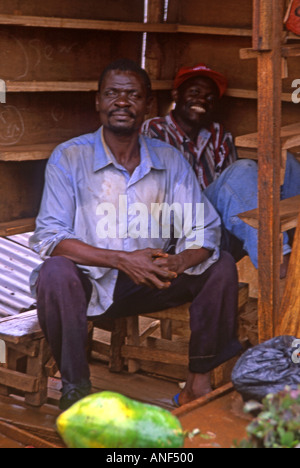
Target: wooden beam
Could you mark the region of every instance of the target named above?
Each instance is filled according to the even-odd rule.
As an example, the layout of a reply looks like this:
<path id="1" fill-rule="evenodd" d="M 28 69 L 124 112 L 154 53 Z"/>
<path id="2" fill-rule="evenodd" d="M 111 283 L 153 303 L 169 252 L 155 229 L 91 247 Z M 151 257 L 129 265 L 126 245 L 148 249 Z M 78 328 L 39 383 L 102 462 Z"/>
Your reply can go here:
<path id="1" fill-rule="evenodd" d="M 300 145 L 300 122 L 296 122 L 296 123 L 284 126 L 280 130 L 280 137 L 282 149 L 289 149 L 294 147 Z M 235 138 L 235 146 L 250 149 L 258 149 L 258 133 L 250 133 L 252 134 L 242 135 Z"/>
<path id="2" fill-rule="evenodd" d="M 2 385 L 27 392 L 37 392 L 39 388 L 38 387 L 38 379 L 32 376 L 15 371 L 8 369 L 0 367 L 0 385 Z"/>
<path id="3" fill-rule="evenodd" d="M 272 21 L 274 5 L 274 0 L 253 0 L 253 50 L 260 51 L 271 50 L 273 45 L 272 40 L 274 36 L 273 34 L 273 21 Z"/>
<path id="4" fill-rule="evenodd" d="M 37 436 L 32 434 L 28 431 L 19 428 L 11 424 L 4 421 L 0 420 L 0 432 L 6 436 L 22 444 L 27 446 L 31 446 L 35 448 L 62 448 L 62 447 L 47 441 Z"/>
<path id="5" fill-rule="evenodd" d="M 282 233 L 295 228 L 297 226 L 298 218 L 300 211 L 300 195 L 284 200 L 280 201 L 279 208 L 280 230 Z M 259 226 L 259 216 L 258 211 L 259 210 L 255 209 L 239 214 L 239 218 L 252 227 L 258 230 Z"/>
<path id="6" fill-rule="evenodd" d="M 42 92 L 95 92 L 98 88 L 98 82 L 96 81 L 71 82 L 61 81 L 53 81 L 49 82 L 41 81 L 13 81 L 10 80 L 6 81 L 7 93 L 19 93 Z M 238 88 L 228 88 L 225 95 L 229 97 L 247 99 L 257 99 L 257 90 L 244 89 Z M 173 80 L 166 80 L 152 79 L 152 88 L 154 91 L 161 90 L 171 90 L 173 85 Z M 291 93 L 282 93 L 282 101 L 291 102 Z M 2 156 L 0 152 L 0 160 L 5 160 Z M 241 51 L 252 50 L 253 49 L 241 49 Z"/>
<path id="7" fill-rule="evenodd" d="M 252 37 L 252 29 L 238 28 L 214 27 L 209 26 L 187 25 L 183 25 L 179 24 L 177 28 L 177 32 L 181 33 L 192 34 L 212 35 L 229 36 Z"/>
<path id="8" fill-rule="evenodd" d="M 55 28 L 64 29 L 78 29 L 93 30 L 116 31 L 164 33 L 173 33 L 177 32 L 177 25 L 175 24 L 166 23 L 162 24 L 158 23 L 157 24 L 114 21 L 91 20 L 79 19 L 65 18 L 32 16 L 10 15 L 0 15 L 0 24 L 7 25 L 16 25 L 30 27 Z"/>
<path id="9" fill-rule="evenodd" d="M 300 45 L 298 44 L 291 44 L 289 45 L 284 45 L 281 49 L 281 54 L 283 58 L 297 57 L 300 56 Z M 243 59 L 257 59 L 261 51 L 256 50 L 252 48 L 244 48 L 240 49 L 240 58 Z"/>
<path id="10" fill-rule="evenodd" d="M 15 25 L 29 27 L 56 28 L 63 29 L 79 29 L 92 30 L 133 32 L 164 33 L 179 33 L 190 34 L 213 35 L 229 36 L 252 37 L 252 30 L 247 28 L 228 28 L 204 26 L 192 25 L 184 25 L 173 23 L 162 23 L 164 0 L 151 0 L 152 2 L 149 8 L 150 15 L 147 23 L 128 22 L 116 21 L 90 20 L 80 19 L 34 16 L 12 15 L 0 15 L 0 24 L 7 25 Z"/>
<path id="11" fill-rule="evenodd" d="M 35 227 L 35 218 L 25 218 L 27 219 L 22 219 L 14 221 L 8 222 L 0 223 L 0 236 L 8 236 L 34 231 Z"/>
<path id="12" fill-rule="evenodd" d="M 293 248 L 290 260 L 288 274 L 284 293 L 281 306 L 281 318 L 276 331 L 276 334 L 281 335 L 288 335 L 300 338 L 300 215 L 299 213 L 298 225 L 294 239 Z"/>
<path id="13" fill-rule="evenodd" d="M 0 161 L 6 161 L 4 162 L 12 161 L 19 162 L 23 161 L 48 159 L 50 156 L 56 145 L 55 143 L 51 144 L 45 144 L 25 146 L 16 146 L 3 149 L 4 148 L 0 149 Z"/>
<path id="14" fill-rule="evenodd" d="M 280 193 L 281 145 L 280 139 L 281 117 L 281 101 L 280 97 L 282 92 L 281 67 L 281 40 L 282 36 L 283 0 L 274 1 L 270 0 L 255 0 L 255 9 L 259 8 L 259 22 L 255 24 L 254 48 L 265 51 L 258 56 L 258 149 L 259 171 L 258 183 L 259 199 L 259 231 L 258 235 L 259 283 L 259 298 L 258 303 L 259 325 L 259 338 L 260 342 L 264 341 L 273 337 L 275 333 L 275 326 L 278 320 L 280 304 L 280 272 L 281 256 L 279 211 Z"/>

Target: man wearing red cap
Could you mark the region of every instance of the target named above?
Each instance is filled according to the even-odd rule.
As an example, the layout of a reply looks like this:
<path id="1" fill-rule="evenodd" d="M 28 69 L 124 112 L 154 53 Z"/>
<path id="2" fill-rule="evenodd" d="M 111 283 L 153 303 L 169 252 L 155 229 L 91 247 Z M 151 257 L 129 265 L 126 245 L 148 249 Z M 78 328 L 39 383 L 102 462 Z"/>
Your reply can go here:
<path id="1" fill-rule="evenodd" d="M 238 214 L 257 207 L 257 185 L 258 169 L 255 161 L 247 160 L 238 160 L 236 151 L 231 134 L 225 131 L 223 126 L 214 120 L 215 107 L 226 91 L 228 83 L 226 77 L 201 63 L 194 67 L 182 67 L 175 78 L 172 93 L 176 107 L 164 118 L 159 117 L 146 121 L 143 126 L 143 131 L 147 136 L 160 139 L 178 148 L 192 166 L 196 174 L 198 181 L 206 196 L 217 210 L 222 220 L 223 225 L 222 248 L 231 252 L 237 262 L 245 253 L 249 255 L 255 267 L 258 268 L 257 235 L 257 230 L 249 226 L 239 219 Z M 282 188 L 282 199 L 287 198 L 300 194 L 300 164 L 292 155 L 288 154 L 285 183 Z M 281 273 L 282 277 L 286 275 L 286 269 L 291 248 L 288 243 L 288 237 L 285 233 L 283 254 L 285 259 Z"/>

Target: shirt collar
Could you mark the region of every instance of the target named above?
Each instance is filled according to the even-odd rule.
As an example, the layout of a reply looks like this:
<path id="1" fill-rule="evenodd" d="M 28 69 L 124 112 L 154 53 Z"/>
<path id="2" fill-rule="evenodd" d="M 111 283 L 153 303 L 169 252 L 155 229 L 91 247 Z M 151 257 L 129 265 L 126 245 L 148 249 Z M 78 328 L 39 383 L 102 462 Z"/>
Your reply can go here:
<path id="1" fill-rule="evenodd" d="M 202 128 L 199 132 L 196 146 L 194 143 L 178 124 L 175 119 L 174 115 L 172 110 L 166 118 L 168 122 L 168 126 L 169 125 L 175 130 L 177 134 L 179 134 L 182 140 L 183 141 L 187 141 L 191 143 L 196 147 L 202 151 L 207 144 L 212 135 L 212 132 L 206 128 Z"/>
<path id="2" fill-rule="evenodd" d="M 116 167 L 120 167 L 113 154 L 107 144 L 106 144 L 103 132 L 103 127 L 99 127 L 101 128 L 96 132 L 95 144 L 94 165 L 94 172 L 102 169 L 112 164 L 116 166 Z M 141 161 L 140 165 L 144 173 L 150 172 L 151 168 L 158 170 L 165 170 L 166 167 L 163 161 L 158 157 L 156 153 L 153 149 L 151 145 L 151 140 L 148 139 L 141 135 L 139 137 L 141 152 Z"/>

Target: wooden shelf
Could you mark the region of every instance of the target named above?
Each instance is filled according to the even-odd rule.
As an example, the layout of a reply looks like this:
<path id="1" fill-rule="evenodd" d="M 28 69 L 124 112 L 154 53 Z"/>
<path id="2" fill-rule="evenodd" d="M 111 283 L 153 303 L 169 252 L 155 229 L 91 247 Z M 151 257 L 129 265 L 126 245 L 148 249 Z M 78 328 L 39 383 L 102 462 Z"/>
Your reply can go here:
<path id="1" fill-rule="evenodd" d="M 297 123 L 282 127 L 281 132 L 281 139 L 282 149 L 285 150 L 290 149 L 296 147 L 300 145 L 300 123 Z M 251 133 L 253 134 L 243 135 L 235 138 L 235 145 L 239 148 L 254 149 L 258 148 L 258 133 Z"/>
<path id="2" fill-rule="evenodd" d="M 143 23 L 115 21 L 92 20 L 65 18 L 32 16 L 12 15 L 0 15 L 0 24 L 7 25 L 15 25 L 29 27 L 58 28 L 63 29 L 79 29 L 94 30 L 111 31 L 161 33 L 175 33 L 196 34 L 233 36 L 252 37 L 252 29 L 212 27 L 209 26 L 185 25 L 169 23 Z"/>
<path id="3" fill-rule="evenodd" d="M 11 236 L 17 234 L 25 233 L 27 232 L 31 232 L 35 230 L 35 218 L 25 218 L 23 219 L 17 220 L 9 222 L 4 222 L 0 223 L 0 236 Z"/>
<path id="4" fill-rule="evenodd" d="M 16 81 L 6 80 L 6 93 L 13 93 L 44 92 L 95 92 L 98 88 L 98 81 L 48 81 L 50 82 L 42 81 Z M 258 95 L 256 90 L 252 90 L 235 88 L 228 88 L 225 95 L 229 97 L 247 99 L 257 99 Z M 173 85 L 173 80 L 152 80 L 152 88 L 154 91 L 165 90 L 171 90 Z M 291 102 L 291 93 L 282 93 L 282 101 L 287 102 Z"/>
<path id="5" fill-rule="evenodd" d="M 300 45 L 298 44 L 290 44 L 288 45 L 284 45 L 281 50 L 281 54 L 283 58 L 299 57 L 300 55 Z M 262 52 L 249 48 L 242 48 L 244 49 L 240 49 L 240 58 L 243 59 L 257 59 Z"/>
<path id="6" fill-rule="evenodd" d="M 280 229 L 282 233 L 297 227 L 298 218 L 300 211 L 300 196 L 296 196 L 285 200 L 280 201 L 279 213 L 280 221 Z M 254 209 L 239 215 L 239 218 L 252 227 L 258 229 L 259 225 L 259 216 L 258 209 Z"/>
<path id="7" fill-rule="evenodd" d="M 181 33 L 195 34 L 212 35 L 234 36 L 245 37 L 252 37 L 252 29 L 240 28 L 226 28 L 218 27 L 185 25 L 178 24 L 176 32 Z"/>
<path id="8" fill-rule="evenodd" d="M 35 81 L 16 81 L 6 80 L 6 93 L 37 92 L 94 92 L 98 90 L 98 82 L 96 81 Z M 167 90 L 172 89 L 173 80 L 152 80 L 152 86 L 153 90 Z"/>
<path id="9" fill-rule="evenodd" d="M 289 45 L 284 45 L 282 48 L 282 55 L 284 58 L 295 57 L 299 57 L 300 55 L 300 44 L 291 44 Z"/>
<path id="10" fill-rule="evenodd" d="M 14 25 L 30 27 L 56 28 L 63 29 L 77 29 L 94 30 L 117 31 L 140 32 L 171 33 L 177 32 L 177 24 L 159 23 L 154 24 L 146 23 L 114 21 L 92 20 L 52 17 L 29 16 L 15 15 L 0 15 L 0 24 L 7 25 Z"/>
<path id="11" fill-rule="evenodd" d="M 59 143 L 54 143 L 50 144 L 45 144 L 25 146 L 18 146 L 2 148 L 0 150 L 0 161 L 8 162 L 9 161 L 19 162 L 23 161 L 48 159 L 51 154 L 53 150 L 57 145 Z"/>

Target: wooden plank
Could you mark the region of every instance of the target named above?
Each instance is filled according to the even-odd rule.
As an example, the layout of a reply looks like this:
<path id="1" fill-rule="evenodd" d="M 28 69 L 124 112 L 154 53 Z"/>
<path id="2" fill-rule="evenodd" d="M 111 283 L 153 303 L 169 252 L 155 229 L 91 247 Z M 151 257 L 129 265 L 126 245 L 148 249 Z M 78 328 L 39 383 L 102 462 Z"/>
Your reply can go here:
<path id="1" fill-rule="evenodd" d="M 45 440 L 30 433 L 30 432 L 26 431 L 6 422 L 0 420 L 0 432 L 8 437 L 23 444 L 27 446 L 31 446 L 35 448 L 61 448 L 60 446 L 56 445 Z"/>
<path id="2" fill-rule="evenodd" d="M 13 93 L 42 92 L 86 92 L 97 91 L 98 87 L 98 81 L 30 81 L 16 81 L 6 80 L 7 89 L 7 93 Z M 253 99 L 257 100 L 257 90 L 244 89 L 238 88 L 228 88 L 224 95 L 235 98 Z M 152 88 L 154 91 L 163 90 L 171 90 L 173 86 L 173 80 L 152 80 Z M 282 101 L 287 102 L 291 102 L 291 97 L 290 93 L 282 93 Z"/>
<path id="3" fill-rule="evenodd" d="M 144 347 L 125 345 L 122 348 L 122 357 L 130 359 L 137 359 L 156 362 L 160 363 L 182 365 L 188 365 L 188 355 L 182 355 L 166 351 L 155 349 L 151 349 Z"/>
<path id="4" fill-rule="evenodd" d="M 300 45 L 298 44 L 292 44 L 288 45 L 284 45 L 282 48 L 282 56 L 286 58 L 293 57 L 299 57 L 300 55 Z"/>
<path id="5" fill-rule="evenodd" d="M 7 345 L 9 348 L 19 352 L 24 355 L 32 357 L 36 357 L 38 353 L 39 347 L 39 340 L 33 340 L 33 341 L 26 343 L 23 344 L 19 343 L 18 344 L 8 343 Z"/>
<path id="6" fill-rule="evenodd" d="M 252 29 L 234 28 L 210 27 L 206 26 L 182 25 L 167 23 L 154 22 L 142 23 L 133 22 L 113 21 L 89 20 L 82 19 L 62 18 L 32 16 L 10 15 L 0 15 L 0 24 L 7 25 L 15 25 L 29 27 L 56 28 L 65 29 L 82 29 L 87 30 L 110 31 L 161 33 L 176 33 L 214 35 L 252 37 Z"/>
<path id="7" fill-rule="evenodd" d="M 291 45 L 286 45 L 281 48 L 281 54 L 283 58 L 297 57 L 300 56 L 300 45 L 298 44 L 289 44 Z M 258 51 L 254 49 L 248 48 L 244 48 L 246 49 L 240 49 L 240 58 L 243 60 L 253 59 L 257 59 L 259 55 L 260 51 Z"/>
<path id="8" fill-rule="evenodd" d="M 258 51 L 262 51 L 271 50 L 273 45 L 272 41 L 273 23 L 272 19 L 273 17 L 273 10 L 275 6 L 273 0 L 253 0 L 253 49 Z"/>
<path id="9" fill-rule="evenodd" d="M 185 25 L 179 24 L 177 28 L 177 33 L 194 34 L 210 35 L 229 36 L 252 37 L 252 30 L 244 28 L 233 28 L 219 27 L 205 26 L 189 25 Z"/>
<path id="10" fill-rule="evenodd" d="M 300 145 L 299 137 L 300 139 L 300 121 L 292 124 L 284 126 L 280 129 L 280 137 L 282 149 L 288 149 Z M 253 133 L 246 135 L 242 135 L 235 138 L 235 145 L 238 147 L 257 149 L 258 147 L 258 133 Z"/>
<path id="11" fill-rule="evenodd" d="M 189 309 L 190 303 L 188 303 L 177 307 L 166 309 L 162 311 L 152 313 L 148 314 L 143 314 L 143 316 L 152 318 L 157 319 L 172 319 L 177 320 L 183 322 L 189 323 L 190 319 L 189 313 Z"/>
<path id="12" fill-rule="evenodd" d="M 39 388 L 38 387 L 38 379 L 32 376 L 27 375 L 23 373 L 0 367 L 0 385 L 2 385 L 26 392 L 37 392 Z"/>
<path id="13" fill-rule="evenodd" d="M 7 342 L 16 344 L 21 343 L 35 339 L 43 338 L 43 334 L 39 324 L 36 311 L 31 311 L 20 314 L 2 319 L 0 321 L 0 338 Z"/>
<path id="14" fill-rule="evenodd" d="M 297 226 L 298 218 L 300 211 L 300 196 L 296 196 L 282 201 L 280 201 L 279 207 L 280 231 L 282 233 L 294 228 Z M 247 212 L 242 213 L 238 215 L 240 219 L 252 227 L 258 230 L 259 224 L 259 216 L 258 209 L 254 209 Z"/>
<path id="15" fill-rule="evenodd" d="M 280 311 L 280 320 L 275 331 L 277 335 L 288 335 L 300 338 L 300 213 L 299 211 L 298 220 L 298 224 L 295 235 L 293 244 L 293 248 L 290 259 L 288 273 Z"/>
<path id="16" fill-rule="evenodd" d="M 110 21 L 92 20 L 65 18 L 34 16 L 10 15 L 0 15 L 0 24 L 7 25 L 15 25 L 29 27 L 51 28 L 88 30 L 109 31 L 147 32 L 154 33 L 173 33 L 177 32 L 177 25 L 164 23 L 165 24 L 156 24 L 119 21 Z"/>
<path id="17" fill-rule="evenodd" d="M 31 92 L 89 92 L 98 90 L 98 81 L 55 81 L 12 81 L 6 80 L 7 89 L 7 93 L 16 93 L 20 92 L 24 93 Z M 173 85 L 173 80 L 152 80 L 152 90 L 171 90 Z"/>
<path id="18" fill-rule="evenodd" d="M 48 159 L 54 149 L 57 145 L 54 143 L 50 144 L 33 145 L 21 146 L 15 146 L 11 148 L 4 149 L 0 149 L 0 161 L 15 161 L 17 162 L 33 160 L 33 161 L 40 160 Z"/>
<path id="19" fill-rule="evenodd" d="M 27 219 L 22 219 L 14 221 L 8 222 L 0 223 L 0 236 L 9 236 L 34 231 L 35 227 L 35 218 L 25 218 Z"/>

